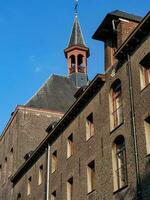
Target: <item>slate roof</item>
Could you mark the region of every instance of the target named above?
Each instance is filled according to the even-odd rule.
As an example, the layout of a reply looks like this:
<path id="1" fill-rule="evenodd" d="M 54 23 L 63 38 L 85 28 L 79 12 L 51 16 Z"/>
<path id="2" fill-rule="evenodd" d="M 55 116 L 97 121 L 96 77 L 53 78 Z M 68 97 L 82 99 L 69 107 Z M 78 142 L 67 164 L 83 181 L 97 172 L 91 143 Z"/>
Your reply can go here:
<path id="1" fill-rule="evenodd" d="M 139 16 L 128 13 L 118 10 L 114 10 L 116 11 L 112 11 L 112 12 L 108 14 L 112 15 L 122 18 L 137 22 L 141 22 L 142 18 L 143 17 Z"/>
<path id="2" fill-rule="evenodd" d="M 52 75 L 47 81 L 35 95 L 29 100 L 25 106 L 30 107 L 38 108 L 43 109 L 47 109 L 56 111 L 61 112 L 66 112 L 70 106 L 74 103 L 75 99 L 74 94 L 76 93 L 77 89 L 73 84 L 73 83 L 69 78 L 62 76 L 56 75 Z"/>
<path id="3" fill-rule="evenodd" d="M 114 11 L 113 11 L 107 14 L 106 16 L 92 37 L 92 38 L 97 40 L 104 41 L 109 37 L 113 38 L 114 30 L 113 32 L 112 21 L 114 20 L 118 20 L 120 18 L 138 23 L 140 23 L 143 18 L 142 17 L 127 13 L 122 11 L 116 10 Z"/>
<path id="4" fill-rule="evenodd" d="M 86 47 L 86 46 L 83 35 L 81 29 L 79 21 L 77 16 L 75 16 L 75 18 L 71 34 L 70 39 L 68 44 L 68 48 L 69 47 L 76 45 L 84 47 Z"/>

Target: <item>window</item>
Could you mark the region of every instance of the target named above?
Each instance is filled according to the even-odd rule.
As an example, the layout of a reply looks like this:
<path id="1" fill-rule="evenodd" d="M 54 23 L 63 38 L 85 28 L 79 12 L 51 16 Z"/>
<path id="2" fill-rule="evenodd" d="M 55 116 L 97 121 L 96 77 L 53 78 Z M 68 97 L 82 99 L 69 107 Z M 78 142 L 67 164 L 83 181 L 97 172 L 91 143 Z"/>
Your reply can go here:
<path id="1" fill-rule="evenodd" d="M 87 189 L 88 193 L 93 192 L 91 191 L 95 190 L 95 161 L 93 161 L 89 163 L 87 167 Z"/>
<path id="2" fill-rule="evenodd" d="M 21 200 L 21 195 L 20 192 L 17 196 L 17 200 Z"/>
<path id="3" fill-rule="evenodd" d="M 27 189 L 27 195 L 30 195 L 31 193 L 31 187 L 32 177 L 30 177 L 28 178 Z"/>
<path id="4" fill-rule="evenodd" d="M 148 117 L 144 122 L 145 132 L 146 146 L 147 155 L 148 154 L 150 154 L 150 117 Z"/>
<path id="5" fill-rule="evenodd" d="M 10 153 L 10 160 L 9 169 L 8 176 L 11 176 L 13 169 L 13 148 L 11 148 Z"/>
<path id="6" fill-rule="evenodd" d="M 125 141 L 123 136 L 118 136 L 115 141 L 113 145 L 112 152 L 113 171 L 114 190 L 116 191 L 117 190 L 127 185 L 127 167 L 126 156 Z"/>
<path id="7" fill-rule="evenodd" d="M 141 85 L 141 89 L 142 89 L 147 86 L 150 82 L 150 53 L 148 53 L 142 60 L 140 63 L 140 75 Z"/>
<path id="8" fill-rule="evenodd" d="M 79 53 L 78 58 L 78 72 L 84 73 L 82 72 L 84 72 L 83 69 L 83 55 L 80 55 Z"/>
<path id="9" fill-rule="evenodd" d="M 55 172 L 57 168 L 57 151 L 54 151 L 52 155 L 52 160 L 51 173 Z"/>
<path id="10" fill-rule="evenodd" d="M 112 130 L 118 126 L 123 122 L 123 109 L 122 100 L 121 87 L 121 83 L 119 79 L 117 80 L 113 83 L 113 84 L 111 88 L 110 95 L 110 129 Z"/>
<path id="11" fill-rule="evenodd" d="M 73 54 L 70 58 L 71 65 L 71 69 L 69 69 L 70 71 L 70 73 L 74 73 L 75 71 L 75 62 L 76 64 L 75 56 Z"/>
<path id="12" fill-rule="evenodd" d="M 54 191 L 51 195 L 51 200 L 56 200 L 56 191 Z"/>
<path id="13" fill-rule="evenodd" d="M 4 184 L 6 182 L 7 178 L 7 158 L 6 156 L 4 163 L 4 169 L 3 171 L 4 175 Z"/>
<path id="14" fill-rule="evenodd" d="M 41 185 L 43 180 L 43 166 L 42 164 L 39 168 L 38 181 L 38 185 Z"/>
<path id="15" fill-rule="evenodd" d="M 73 177 L 71 177 L 67 182 L 67 200 L 72 200 L 73 198 Z"/>
<path id="16" fill-rule="evenodd" d="M 93 117 L 93 113 L 91 113 L 86 119 L 86 140 L 87 140 L 93 136 L 94 134 L 94 128 Z"/>
<path id="17" fill-rule="evenodd" d="M 74 147 L 73 138 L 73 134 L 72 134 L 68 137 L 67 142 L 67 158 L 71 157 L 73 155 Z"/>

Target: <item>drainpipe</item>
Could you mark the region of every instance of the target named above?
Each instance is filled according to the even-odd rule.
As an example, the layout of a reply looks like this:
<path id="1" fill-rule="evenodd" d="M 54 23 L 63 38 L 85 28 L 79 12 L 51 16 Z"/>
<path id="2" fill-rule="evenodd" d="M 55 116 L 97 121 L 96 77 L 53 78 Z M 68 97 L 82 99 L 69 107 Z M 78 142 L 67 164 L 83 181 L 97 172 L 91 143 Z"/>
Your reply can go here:
<path id="1" fill-rule="evenodd" d="M 50 197 L 49 196 L 50 180 L 50 159 L 51 147 L 49 143 L 48 142 L 47 153 L 47 165 L 46 169 L 47 167 L 46 178 L 46 200 L 49 200 Z"/>
<path id="2" fill-rule="evenodd" d="M 143 199 L 142 196 L 141 179 L 140 177 L 139 162 L 138 150 L 137 143 L 136 126 L 135 121 L 135 112 L 134 103 L 133 86 L 132 73 L 131 64 L 131 60 L 130 55 L 127 55 L 128 63 L 128 69 L 129 85 L 129 91 L 131 107 L 131 132 L 133 139 L 134 152 L 136 173 L 136 187 L 137 185 L 136 192 L 137 200 L 141 200 Z"/>

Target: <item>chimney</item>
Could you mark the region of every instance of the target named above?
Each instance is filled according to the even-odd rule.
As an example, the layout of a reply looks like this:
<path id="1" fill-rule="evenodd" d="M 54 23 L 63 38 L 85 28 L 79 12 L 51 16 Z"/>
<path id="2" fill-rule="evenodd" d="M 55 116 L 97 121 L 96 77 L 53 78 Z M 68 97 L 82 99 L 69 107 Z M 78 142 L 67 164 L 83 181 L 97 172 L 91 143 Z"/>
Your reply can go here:
<path id="1" fill-rule="evenodd" d="M 119 48 L 131 33 L 135 28 L 138 24 L 138 22 L 135 22 L 127 20 L 120 18 L 119 19 L 119 20 L 117 28 L 117 48 Z"/>

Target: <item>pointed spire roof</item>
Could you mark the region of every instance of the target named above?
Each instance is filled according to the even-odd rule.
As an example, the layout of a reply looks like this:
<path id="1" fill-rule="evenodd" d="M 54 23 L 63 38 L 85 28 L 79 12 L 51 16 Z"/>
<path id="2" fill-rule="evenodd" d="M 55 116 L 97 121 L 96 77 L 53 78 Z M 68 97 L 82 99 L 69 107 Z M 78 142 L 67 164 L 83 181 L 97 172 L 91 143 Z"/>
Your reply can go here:
<path id="1" fill-rule="evenodd" d="M 75 17 L 75 18 L 71 34 L 70 39 L 68 44 L 68 48 L 69 47 L 76 45 L 84 47 L 86 47 L 86 46 L 83 35 L 81 29 L 80 25 L 77 14 Z"/>

